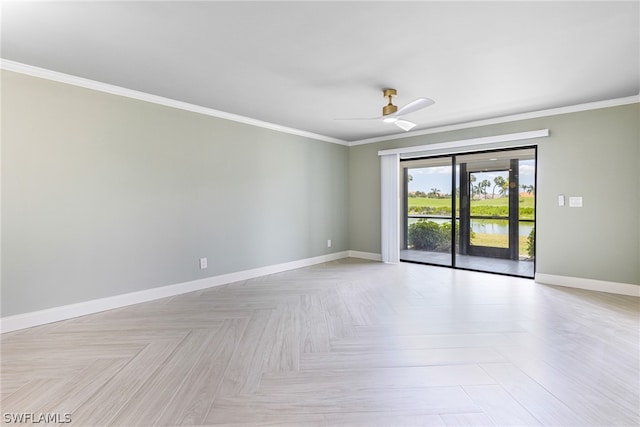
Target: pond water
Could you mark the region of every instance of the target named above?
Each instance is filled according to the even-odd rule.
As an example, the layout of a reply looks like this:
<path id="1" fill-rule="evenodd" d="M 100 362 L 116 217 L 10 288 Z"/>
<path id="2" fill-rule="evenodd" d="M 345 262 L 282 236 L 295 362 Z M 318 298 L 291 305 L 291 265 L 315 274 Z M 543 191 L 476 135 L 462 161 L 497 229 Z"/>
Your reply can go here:
<path id="1" fill-rule="evenodd" d="M 471 228 L 475 233 L 490 234 L 501 234 L 508 235 L 508 220 L 498 220 L 476 219 L 471 219 Z M 519 227 L 519 235 L 527 237 L 534 227 L 534 222 L 520 222 Z"/>
<path id="2" fill-rule="evenodd" d="M 473 232 L 484 234 L 491 234 L 508 235 L 508 220 L 477 219 L 471 219 L 471 228 Z M 519 229 L 519 235 L 527 237 L 534 227 L 534 222 L 520 222 Z M 439 224 L 450 222 L 450 220 L 442 219 L 428 219 Z M 409 224 L 415 223 L 419 220 L 415 218 L 409 218 Z"/>

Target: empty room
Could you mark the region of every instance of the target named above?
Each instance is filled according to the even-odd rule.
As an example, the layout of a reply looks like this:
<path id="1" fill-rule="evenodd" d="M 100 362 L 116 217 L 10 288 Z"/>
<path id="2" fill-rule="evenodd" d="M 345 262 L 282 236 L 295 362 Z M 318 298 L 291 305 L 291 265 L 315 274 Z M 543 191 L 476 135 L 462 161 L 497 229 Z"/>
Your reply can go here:
<path id="1" fill-rule="evenodd" d="M 353 1 L 2 1 L 0 34 L 1 162 L 0 411 L 3 425 L 138 426 L 639 426 L 640 418 L 640 1 Z"/>

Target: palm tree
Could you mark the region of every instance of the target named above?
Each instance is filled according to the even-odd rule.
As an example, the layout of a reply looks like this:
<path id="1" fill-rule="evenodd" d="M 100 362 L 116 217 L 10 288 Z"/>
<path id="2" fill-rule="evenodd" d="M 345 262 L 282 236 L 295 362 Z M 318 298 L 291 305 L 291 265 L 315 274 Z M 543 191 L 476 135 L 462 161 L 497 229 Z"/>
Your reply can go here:
<path id="1" fill-rule="evenodd" d="M 495 196 L 495 192 L 496 188 L 499 188 L 499 194 L 503 196 L 505 192 L 508 187 L 508 183 L 505 179 L 505 178 L 501 176 L 498 176 L 494 178 L 494 184 L 492 192 L 492 200 Z"/>
<path id="2" fill-rule="evenodd" d="M 473 196 L 480 191 L 478 191 L 478 186 L 473 184 L 477 179 L 475 175 L 474 174 L 470 174 L 469 183 L 470 181 L 470 187 L 471 199 L 473 199 Z"/>
<path id="3" fill-rule="evenodd" d="M 433 197 L 433 198 L 437 198 L 441 190 L 436 188 L 431 188 L 429 195 Z"/>
<path id="4" fill-rule="evenodd" d="M 479 184 L 480 190 L 480 191 L 485 197 L 486 199 L 487 191 L 487 186 L 488 188 L 491 184 L 489 180 L 485 179 Z"/>

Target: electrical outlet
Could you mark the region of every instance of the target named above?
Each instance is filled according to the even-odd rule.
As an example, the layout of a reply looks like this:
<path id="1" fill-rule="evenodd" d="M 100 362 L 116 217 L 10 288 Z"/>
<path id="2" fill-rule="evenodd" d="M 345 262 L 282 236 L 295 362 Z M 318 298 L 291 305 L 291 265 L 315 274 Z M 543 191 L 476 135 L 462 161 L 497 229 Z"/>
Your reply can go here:
<path id="1" fill-rule="evenodd" d="M 328 240 L 327 241 L 327 246 L 329 249 L 332 245 L 332 243 L 330 239 Z"/>
<path id="2" fill-rule="evenodd" d="M 208 265 L 207 264 L 207 258 L 200 258 L 199 262 L 200 264 L 200 269 L 206 269 Z"/>

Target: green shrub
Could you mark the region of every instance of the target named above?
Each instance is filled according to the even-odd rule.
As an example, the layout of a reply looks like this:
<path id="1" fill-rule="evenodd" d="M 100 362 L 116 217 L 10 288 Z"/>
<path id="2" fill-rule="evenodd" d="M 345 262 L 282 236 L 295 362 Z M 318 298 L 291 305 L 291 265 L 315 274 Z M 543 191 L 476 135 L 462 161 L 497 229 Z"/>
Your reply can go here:
<path id="1" fill-rule="evenodd" d="M 535 255 L 535 228 L 532 228 L 532 229 L 527 239 L 527 254 L 530 259 L 534 259 Z"/>
<path id="2" fill-rule="evenodd" d="M 508 206 L 498 206 L 483 205 L 479 206 L 471 206 L 471 214 L 481 216 L 505 217 L 509 217 L 509 210 Z M 519 219 L 533 219 L 534 215 L 534 208 L 528 207 L 519 207 Z"/>
<path id="3" fill-rule="evenodd" d="M 508 206 L 492 206 L 483 205 L 479 206 L 471 206 L 471 215 L 485 216 L 489 216 L 506 217 L 509 215 L 509 210 Z"/>
<path id="4" fill-rule="evenodd" d="M 433 215 L 450 216 L 451 214 L 451 207 L 443 207 L 421 206 L 411 206 L 408 212 L 410 215 L 415 214 L 429 215 Z"/>
<path id="5" fill-rule="evenodd" d="M 417 222 L 408 226 L 408 241 L 409 247 L 413 249 L 426 250 L 440 252 L 450 252 L 451 248 L 451 222 L 446 222 L 441 224 L 425 219 L 421 219 Z M 454 239 L 457 247 L 459 240 L 459 234 L 460 228 L 459 221 L 456 221 L 456 230 Z M 471 239 L 475 238 L 475 232 L 470 230 Z"/>
<path id="6" fill-rule="evenodd" d="M 434 250 L 442 245 L 446 241 L 444 237 L 446 233 L 442 230 L 440 225 L 432 221 L 419 220 L 418 222 L 411 224 L 408 228 L 408 242 L 414 249 L 427 250 Z M 450 238 L 446 235 L 446 239 Z"/>
<path id="7" fill-rule="evenodd" d="M 530 207 L 520 207 L 519 210 L 519 218 L 522 219 L 534 219 L 534 208 Z"/>

